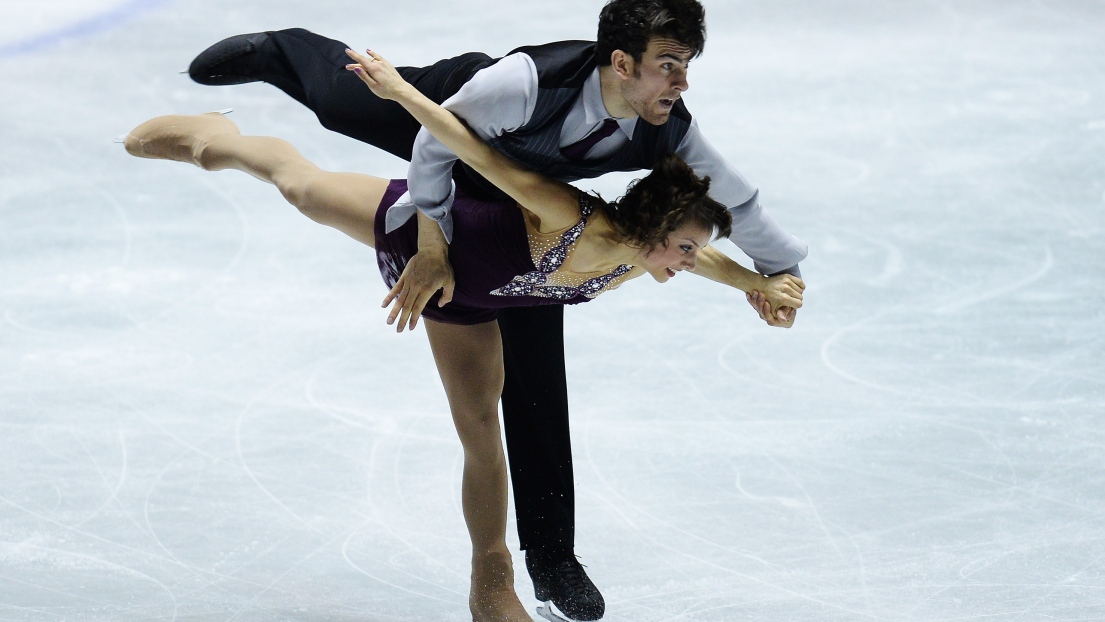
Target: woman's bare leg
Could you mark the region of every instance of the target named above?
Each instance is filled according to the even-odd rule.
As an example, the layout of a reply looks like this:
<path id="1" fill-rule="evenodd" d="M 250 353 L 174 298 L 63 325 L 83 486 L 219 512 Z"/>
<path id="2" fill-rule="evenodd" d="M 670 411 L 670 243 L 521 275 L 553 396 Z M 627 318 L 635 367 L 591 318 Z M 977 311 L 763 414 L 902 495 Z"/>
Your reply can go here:
<path id="1" fill-rule="evenodd" d="M 191 163 L 207 170 L 237 169 L 276 186 L 288 202 L 316 222 L 333 227 L 370 246 L 374 246 L 374 221 L 377 209 L 388 184 L 388 180 L 366 175 L 323 171 L 305 158 L 290 144 L 278 138 L 241 135 L 233 122 L 217 112 L 192 116 L 172 115 L 154 118 L 135 128 L 125 139 L 124 145 L 128 152 L 138 157 L 173 160 Z"/>
<path id="2" fill-rule="evenodd" d="M 506 461 L 501 441 L 498 414 L 498 404 L 504 381 L 502 343 L 496 322 L 467 326 L 451 325 L 427 320 L 425 325 L 435 359 L 448 399 L 454 422 L 464 450 L 464 466 L 462 480 L 462 508 L 472 542 L 472 581 L 470 595 L 470 608 L 475 622 L 500 622 L 531 621 L 514 590 L 514 577 L 510 552 L 505 542 L 508 486 Z"/>

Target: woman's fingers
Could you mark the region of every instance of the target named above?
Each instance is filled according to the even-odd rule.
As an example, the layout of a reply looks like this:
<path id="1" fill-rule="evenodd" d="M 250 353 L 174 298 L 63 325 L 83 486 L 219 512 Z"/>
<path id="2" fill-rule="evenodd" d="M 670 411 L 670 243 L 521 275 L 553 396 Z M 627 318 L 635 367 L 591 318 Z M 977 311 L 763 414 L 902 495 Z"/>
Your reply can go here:
<path id="1" fill-rule="evenodd" d="M 355 62 L 347 64 L 345 67 L 349 70 L 363 69 L 363 67 L 370 59 L 355 51 L 347 48 L 345 51 L 347 55 Z"/>
<path id="2" fill-rule="evenodd" d="M 793 325 L 796 315 L 796 309 L 786 307 L 782 307 L 776 312 L 776 316 L 779 322 L 778 326 L 784 327 L 788 328 Z"/>
<path id="3" fill-rule="evenodd" d="M 361 53 L 347 47 L 346 54 L 360 65 L 363 67 L 367 67 L 371 63 L 377 61 L 387 62 L 371 51 L 366 51 L 366 53 Z"/>
<path id="4" fill-rule="evenodd" d="M 376 62 L 375 58 L 362 54 L 351 49 L 346 49 L 346 53 L 355 63 L 346 64 L 345 68 L 355 73 L 371 88 L 379 87 L 379 81 L 373 76 L 374 70 L 373 66 Z"/>

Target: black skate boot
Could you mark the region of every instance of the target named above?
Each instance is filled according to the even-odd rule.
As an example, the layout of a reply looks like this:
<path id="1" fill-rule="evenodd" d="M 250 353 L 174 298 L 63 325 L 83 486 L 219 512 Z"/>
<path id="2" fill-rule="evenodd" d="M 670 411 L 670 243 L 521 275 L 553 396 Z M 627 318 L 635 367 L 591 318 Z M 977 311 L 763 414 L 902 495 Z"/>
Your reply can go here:
<path id="1" fill-rule="evenodd" d="M 188 73 L 195 82 L 205 85 L 234 85 L 262 81 L 262 72 L 272 45 L 268 32 L 260 32 L 233 36 L 218 42 L 204 50 L 194 59 L 189 67 Z"/>
<path id="2" fill-rule="evenodd" d="M 548 550 L 544 549 L 531 549 L 526 551 L 526 566 L 534 585 L 536 598 L 544 603 L 550 601 L 566 616 L 573 621 L 592 621 L 601 619 L 605 612 L 605 602 L 597 588 L 589 578 L 571 549 Z M 545 610 L 538 609 L 542 616 L 552 620 L 558 619 L 547 615 Z"/>

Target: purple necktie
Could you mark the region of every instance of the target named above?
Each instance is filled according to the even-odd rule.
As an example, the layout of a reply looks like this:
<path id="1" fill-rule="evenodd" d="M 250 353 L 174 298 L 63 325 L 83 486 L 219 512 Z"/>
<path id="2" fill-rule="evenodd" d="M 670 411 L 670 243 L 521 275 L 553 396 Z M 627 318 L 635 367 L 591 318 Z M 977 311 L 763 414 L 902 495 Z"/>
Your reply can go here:
<path id="1" fill-rule="evenodd" d="M 562 148 L 560 152 L 562 156 L 571 161 L 578 161 L 583 159 L 593 146 L 605 138 L 611 135 L 618 128 L 618 124 L 616 120 L 612 118 L 607 118 L 601 126 L 583 139 L 577 142 Z"/>

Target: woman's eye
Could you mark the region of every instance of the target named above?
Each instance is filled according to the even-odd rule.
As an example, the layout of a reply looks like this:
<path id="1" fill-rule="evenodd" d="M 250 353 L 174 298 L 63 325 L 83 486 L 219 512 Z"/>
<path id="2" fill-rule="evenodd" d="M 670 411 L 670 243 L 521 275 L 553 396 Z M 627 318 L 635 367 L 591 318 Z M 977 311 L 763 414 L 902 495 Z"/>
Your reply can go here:
<path id="1" fill-rule="evenodd" d="M 689 253 L 692 249 L 693 248 L 688 245 L 683 245 L 680 247 L 685 253 Z"/>

